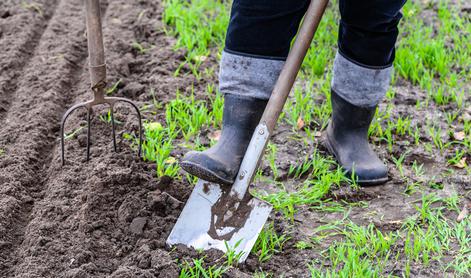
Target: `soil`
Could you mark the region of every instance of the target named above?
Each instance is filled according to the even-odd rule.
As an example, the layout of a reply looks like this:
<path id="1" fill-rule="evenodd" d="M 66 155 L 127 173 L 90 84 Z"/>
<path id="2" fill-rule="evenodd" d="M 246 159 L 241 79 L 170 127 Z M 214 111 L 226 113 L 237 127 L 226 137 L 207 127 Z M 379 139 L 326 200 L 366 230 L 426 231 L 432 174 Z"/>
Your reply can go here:
<path id="1" fill-rule="evenodd" d="M 178 277 L 180 261 L 200 257 L 196 251 L 183 247 L 169 248 L 164 243 L 192 189 L 187 181 L 156 177 L 154 164 L 142 161 L 122 137 L 123 132 L 136 132 L 138 127 L 135 113 L 124 105 L 117 106 L 116 118 L 123 123 L 118 126 L 118 154 L 113 151 L 110 125 L 97 117 L 106 112 L 105 108 L 96 110 L 92 126 L 91 161 L 85 162 L 84 128 L 66 142 L 66 166 L 61 166 L 59 134 L 60 120 L 67 107 L 90 98 L 84 13 L 81 0 L 35 0 L 38 8 L 25 6 L 22 0 L 0 1 L 0 266 L 0 267 L 0 277 Z M 156 97 L 163 105 L 174 98 L 177 90 L 188 95 L 193 85 L 198 99 L 204 99 L 205 84 L 216 80 L 197 81 L 186 68 L 176 78 L 173 73 L 184 59 L 184 52 L 174 50 L 175 39 L 163 33 L 161 19 L 163 7 L 159 1 L 146 0 L 134 1 L 103 1 L 104 34 L 109 84 L 122 80 L 115 95 L 132 99 L 142 108 L 153 100 L 150 88 L 155 89 Z M 294 247 L 295 241 L 307 238 L 316 226 L 343 215 L 320 213 L 305 207 L 295 217 L 295 226 L 276 211 L 271 216 L 277 231 L 289 231 L 294 240 L 288 241 L 283 253 L 274 255 L 268 262 L 261 264 L 252 254 L 245 263 L 227 273 L 227 277 L 245 277 L 260 269 L 288 277 L 308 276 L 306 264 L 320 255 L 312 250 L 299 250 Z M 331 193 L 334 200 L 368 201 L 370 208 L 354 208 L 349 217 L 358 223 L 373 223 L 382 230 L 398 229 L 397 222 L 414 213 L 413 203 L 418 195 L 404 196 L 405 185 L 389 159 L 391 180 L 383 187 L 366 188 L 356 191 L 340 187 Z M 273 140 L 279 147 L 279 168 L 286 171 L 290 165 L 321 146 L 316 141 L 308 148 L 296 143 L 285 145 L 289 127 L 281 125 Z M 407 114 L 414 110 L 415 100 L 424 98 L 426 94 L 408 85 L 399 84 L 396 88 L 396 113 Z M 443 190 L 435 191 L 439 194 L 463 193 L 470 190 L 471 180 L 464 170 L 442 180 Z M 429 156 L 421 148 L 406 157 L 410 165 L 414 159 L 424 162 L 429 176 L 447 167 L 445 155 Z M 86 113 L 82 111 L 71 115 L 66 127 L 68 133 L 83 125 Z M 411 116 L 418 125 L 426 118 L 441 117 L 434 111 L 418 110 Z M 420 265 L 412 267 L 412 274 L 427 276 L 438 273 L 432 266 L 424 270 Z M 145 42 L 147 46 L 157 46 L 141 54 L 132 47 L 132 42 Z M 164 122 L 164 111 L 155 114 L 143 112 L 144 119 Z M 206 262 L 216 261 L 222 254 L 217 251 L 210 251 L 206 253 Z M 400 155 L 405 148 L 400 141 L 394 146 L 394 153 Z M 172 155 L 178 158 L 188 150 L 179 146 Z M 391 268 L 390 274 L 402 267 L 400 262 Z M 286 179 L 287 187 L 294 187 L 296 181 Z M 384 145 L 376 149 L 387 158 Z M 216 60 L 212 58 L 206 63 L 215 67 Z"/>

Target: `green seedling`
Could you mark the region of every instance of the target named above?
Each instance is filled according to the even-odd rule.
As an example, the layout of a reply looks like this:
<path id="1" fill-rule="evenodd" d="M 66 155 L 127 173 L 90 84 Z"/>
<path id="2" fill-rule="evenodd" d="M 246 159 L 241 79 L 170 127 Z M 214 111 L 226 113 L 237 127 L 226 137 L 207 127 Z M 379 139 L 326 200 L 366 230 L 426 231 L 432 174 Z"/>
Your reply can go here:
<path id="1" fill-rule="evenodd" d="M 198 277 L 213 278 L 217 278 L 222 277 L 223 273 L 225 273 L 229 268 L 225 266 L 205 266 L 204 257 L 200 259 L 193 259 L 191 263 L 185 261 L 180 272 L 179 278 L 194 278 Z"/>
<path id="2" fill-rule="evenodd" d="M 390 101 L 391 101 L 395 98 L 395 94 L 396 94 L 394 90 L 393 91 L 392 87 L 389 87 L 389 88 L 386 93 L 386 99 Z M 390 81 L 394 84 L 395 82 L 394 80 Z M 393 77 L 394 79 L 394 74 Z"/>
<path id="3" fill-rule="evenodd" d="M 103 122 L 107 123 L 111 123 L 112 118 L 111 117 L 111 112 L 110 109 L 107 113 L 100 115 L 99 114 L 99 119 Z M 122 124 L 122 122 L 117 120 L 115 116 L 114 121 L 114 123 L 117 124 Z"/>
<path id="4" fill-rule="evenodd" d="M 296 248 L 301 250 L 310 249 L 312 248 L 312 244 L 308 242 L 304 241 L 298 241 L 295 245 Z"/>
<path id="5" fill-rule="evenodd" d="M 267 153 L 266 157 L 269 163 L 270 169 L 272 170 L 273 178 L 276 180 L 279 175 L 278 174 L 278 169 L 276 165 L 276 157 L 277 149 L 276 145 L 271 142 L 268 142 L 267 147 Z"/>
<path id="6" fill-rule="evenodd" d="M 442 131 L 440 127 L 434 127 L 432 126 L 427 129 L 428 133 L 432 140 L 432 141 L 437 148 L 442 152 L 444 150 L 445 146 L 445 144 L 442 138 Z"/>
<path id="7" fill-rule="evenodd" d="M 341 202 L 335 202 L 329 199 L 324 199 L 324 200 L 317 202 L 319 203 L 314 203 L 310 205 L 310 209 L 314 210 L 314 211 L 331 213 L 338 212 L 344 212 L 346 211 L 346 207 L 352 207 L 356 205 L 355 203 L 349 203 L 342 200 Z M 360 203 L 357 203 L 358 206 L 360 206 Z"/>
<path id="8" fill-rule="evenodd" d="M 417 191 L 423 183 L 422 181 L 417 181 L 413 182 L 409 180 L 411 179 L 407 179 L 407 186 L 405 190 L 404 191 L 405 194 L 410 195 L 411 195 Z"/>
<path id="9" fill-rule="evenodd" d="M 139 54 L 145 54 L 150 50 L 154 48 L 156 46 L 152 46 L 148 48 L 146 48 L 141 44 L 138 42 L 134 42 L 131 44 L 132 48 L 133 48 L 137 50 Z"/>
<path id="10" fill-rule="evenodd" d="M 212 93 L 214 88 L 209 85 L 208 84 L 207 90 L 209 95 L 213 96 L 215 97 L 211 97 L 211 106 L 212 108 L 211 115 L 213 118 L 213 128 L 221 129 L 222 127 L 223 112 L 224 104 L 224 98 L 222 94 L 220 93 Z"/>
<path id="11" fill-rule="evenodd" d="M 83 129 L 85 128 L 85 126 L 81 126 L 76 129 L 75 129 L 71 132 L 65 135 L 64 138 L 66 140 L 73 138 Z"/>
<path id="12" fill-rule="evenodd" d="M 138 21 L 139 23 L 144 16 L 147 11 L 148 10 L 141 10 L 143 11 L 139 12 L 137 19 L 137 23 Z"/>
<path id="13" fill-rule="evenodd" d="M 152 87 L 150 90 L 150 93 L 152 97 L 152 105 L 155 110 L 159 110 L 162 109 L 162 103 L 158 101 L 155 95 L 155 91 Z"/>
<path id="14" fill-rule="evenodd" d="M 391 154 L 391 158 L 399 172 L 403 178 L 405 175 L 404 176 L 403 164 L 405 159 L 409 152 L 410 151 L 404 151 L 399 158 L 397 158 L 392 155 Z"/>
<path id="15" fill-rule="evenodd" d="M 449 165 L 461 165 L 465 167 L 466 166 L 464 162 L 463 164 L 462 161 L 463 157 L 467 154 L 467 152 L 463 150 L 456 149 L 453 157 L 452 157 L 447 161 Z"/>
<path id="16" fill-rule="evenodd" d="M 119 79 L 119 80 L 115 82 L 112 86 L 112 87 L 106 89 L 106 93 L 107 95 L 111 95 L 117 91 L 118 87 L 122 82 L 122 79 Z"/>
<path id="17" fill-rule="evenodd" d="M 197 181 L 198 181 L 198 177 L 188 174 L 185 174 L 185 177 L 189 184 L 193 185 L 192 186 L 196 185 Z"/>
<path id="18" fill-rule="evenodd" d="M 289 176 L 295 179 L 298 179 L 307 174 L 313 169 L 313 165 L 315 164 L 314 160 L 309 157 L 311 156 L 306 156 L 305 158 L 300 165 L 295 165 L 291 164 L 288 171 L 288 176 Z"/>
<path id="19" fill-rule="evenodd" d="M 171 124 L 166 127 L 157 122 L 151 122 L 149 123 L 144 123 L 144 130 L 145 140 L 142 145 L 143 159 L 147 161 L 152 161 L 156 162 L 156 169 L 158 177 L 164 176 L 177 177 L 180 169 L 176 160 L 176 159 L 170 156 L 174 146 L 173 143 L 178 134 L 177 129 L 175 124 Z"/>
<path id="20" fill-rule="evenodd" d="M 395 63 L 396 73 L 410 80 L 424 89 L 428 91 L 432 91 L 435 77 L 438 76 L 440 82 L 444 83 L 452 87 L 459 87 L 458 76 L 462 74 L 465 83 L 469 78 L 469 68 L 461 72 L 457 69 L 462 68 L 466 68 L 466 62 L 469 66 L 469 39 L 461 35 L 466 24 L 462 17 L 456 16 L 450 16 L 457 13 L 458 6 L 451 5 L 446 1 L 440 1 L 439 7 L 437 11 L 441 26 L 434 32 L 434 27 L 424 23 L 421 16 L 419 15 L 421 8 L 417 2 L 409 2 L 404 7 L 404 14 L 405 20 L 402 21 L 401 25 L 402 34 L 409 34 L 400 38 L 400 45 L 397 52 Z M 439 86 L 436 92 L 432 93 L 432 97 L 437 104 L 442 105 L 448 103 L 450 100 L 449 96 L 445 94 L 445 90 L 443 86 Z M 453 48 L 446 47 L 450 39 L 453 43 Z M 413 30 L 421 30 L 419 33 Z"/>
<path id="21" fill-rule="evenodd" d="M 440 86 L 433 92 L 432 93 L 432 97 L 434 101 L 437 105 L 446 105 L 450 103 L 451 99 L 451 97 L 445 93 L 445 88 L 444 86 Z"/>
<path id="22" fill-rule="evenodd" d="M 179 131 L 183 136 L 186 141 L 190 141 L 193 137 L 198 135 L 203 126 L 209 126 L 214 120 L 207 106 L 203 101 L 199 101 L 195 99 L 194 94 L 189 97 L 183 97 L 177 90 L 176 98 L 166 105 L 166 118 L 167 124 L 172 123 L 179 127 Z"/>
<path id="23" fill-rule="evenodd" d="M 414 172 L 414 173 L 417 178 L 421 178 L 425 173 L 425 170 L 423 168 L 424 165 L 422 164 L 418 164 L 418 162 L 414 160 L 411 167 Z"/>
<path id="24" fill-rule="evenodd" d="M 421 136 L 420 129 L 418 126 L 415 126 L 413 134 L 414 139 L 414 143 L 416 146 L 420 144 L 420 140 Z"/>
<path id="25" fill-rule="evenodd" d="M 41 7 L 38 3 L 32 2 L 28 3 L 26 2 L 22 2 L 21 6 L 25 9 L 30 10 L 32 10 L 36 12 L 41 16 L 44 16 L 43 11 Z"/>
<path id="26" fill-rule="evenodd" d="M 404 118 L 403 119 L 400 115 L 397 119 L 395 124 L 394 127 L 397 135 L 403 136 L 407 134 L 410 135 L 412 134 L 411 127 L 411 120 L 408 116 Z"/>
<path id="27" fill-rule="evenodd" d="M 231 266 L 237 265 L 240 259 L 244 254 L 244 252 L 238 252 L 238 253 L 234 250 L 240 245 L 241 241 L 240 239 L 232 248 L 227 244 L 229 243 L 225 242 L 224 243 L 227 250 L 225 253 L 226 261 L 226 265 Z"/>
<path id="28" fill-rule="evenodd" d="M 421 201 L 420 199 L 421 205 L 420 207 L 415 205 L 414 206 L 416 210 L 420 213 L 420 221 L 425 222 L 432 217 L 431 212 L 432 214 L 431 205 L 434 203 L 440 200 L 440 199 L 435 196 L 434 194 L 427 195 L 423 194 Z"/>
<path id="29" fill-rule="evenodd" d="M 283 246 L 290 238 L 285 235 L 286 234 L 278 235 L 274 229 L 273 222 L 266 227 L 262 230 L 252 250 L 252 253 L 258 256 L 259 262 L 266 262 L 274 255 L 281 252 L 283 248 Z"/>

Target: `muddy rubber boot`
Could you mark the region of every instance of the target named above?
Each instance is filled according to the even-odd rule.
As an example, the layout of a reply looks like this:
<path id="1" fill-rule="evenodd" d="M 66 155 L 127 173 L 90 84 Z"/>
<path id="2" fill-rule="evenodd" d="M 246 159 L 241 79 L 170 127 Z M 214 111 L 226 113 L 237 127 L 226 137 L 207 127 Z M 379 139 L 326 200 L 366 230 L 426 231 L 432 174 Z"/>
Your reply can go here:
<path id="1" fill-rule="evenodd" d="M 227 50 L 223 51 L 220 63 L 219 82 L 219 91 L 224 94 L 225 99 L 223 115 L 223 125 L 220 138 L 216 145 L 202 152 L 191 151 L 184 156 L 180 163 L 181 167 L 189 173 L 207 181 L 222 184 L 229 185 L 233 183 L 254 131 L 260 120 L 272 91 L 284 64 L 284 61 L 271 59 L 270 57 L 255 57 L 238 53 L 233 53 Z"/>
<path id="2" fill-rule="evenodd" d="M 372 107 L 361 107 L 353 105 L 348 102 L 332 90 L 331 98 L 332 110 L 332 117 L 327 128 L 325 138 L 326 147 L 336 158 L 339 164 L 347 171 L 347 175 L 351 177 L 353 173 L 359 185 L 375 185 L 385 183 L 388 179 L 388 171 L 386 165 L 379 159 L 377 155 L 371 148 L 368 142 L 368 130 L 376 110 L 376 106 Z"/>
<path id="3" fill-rule="evenodd" d="M 332 116 L 324 136 L 324 142 L 329 151 L 335 156 L 339 164 L 346 170 L 348 177 L 354 176 L 355 180 L 361 185 L 371 185 L 382 184 L 388 180 L 386 165 L 382 162 L 368 144 L 368 130 L 378 105 L 384 97 L 389 86 L 393 68 L 392 63 L 382 66 L 371 66 L 362 64 L 350 58 L 339 50 L 336 55 L 334 62 L 331 94 Z"/>
<path id="4" fill-rule="evenodd" d="M 180 163 L 181 167 L 187 172 L 204 180 L 221 184 L 231 184 L 233 183 L 254 131 L 259 122 L 268 101 L 238 95 L 226 94 L 223 115 L 223 127 L 219 141 L 212 147 L 202 152 L 194 151 L 190 151 L 185 155 Z"/>

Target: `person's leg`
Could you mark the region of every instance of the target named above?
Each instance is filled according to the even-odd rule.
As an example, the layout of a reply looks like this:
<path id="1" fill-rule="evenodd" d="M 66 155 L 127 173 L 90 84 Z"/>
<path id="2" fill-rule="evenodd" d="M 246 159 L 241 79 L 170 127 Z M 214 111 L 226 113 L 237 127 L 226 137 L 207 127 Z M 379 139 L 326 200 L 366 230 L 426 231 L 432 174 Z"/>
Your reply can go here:
<path id="1" fill-rule="evenodd" d="M 326 141 L 328 149 L 333 153 L 341 165 L 350 176 L 353 172 L 360 184 L 379 184 L 387 181 L 387 167 L 372 150 L 368 143 L 368 129 L 374 116 L 378 104 L 383 98 L 389 86 L 396 41 L 398 33 L 398 23 L 402 16 L 400 11 L 406 0 L 340 0 L 339 5 L 341 16 L 338 43 L 339 49 L 334 62 L 331 103 L 332 103 L 332 117 L 326 132 Z"/>
<path id="2" fill-rule="evenodd" d="M 234 0 L 232 7 L 230 23 L 227 32 L 225 49 L 220 63 L 219 82 L 219 87 L 225 98 L 222 133 L 217 144 L 205 151 L 201 152 L 192 151 L 186 154 L 180 163 L 183 169 L 189 173 L 208 181 L 224 184 L 231 184 L 234 180 L 254 130 L 260 119 L 289 51 L 291 39 L 295 36 L 300 22 L 309 4 L 309 0 Z"/>

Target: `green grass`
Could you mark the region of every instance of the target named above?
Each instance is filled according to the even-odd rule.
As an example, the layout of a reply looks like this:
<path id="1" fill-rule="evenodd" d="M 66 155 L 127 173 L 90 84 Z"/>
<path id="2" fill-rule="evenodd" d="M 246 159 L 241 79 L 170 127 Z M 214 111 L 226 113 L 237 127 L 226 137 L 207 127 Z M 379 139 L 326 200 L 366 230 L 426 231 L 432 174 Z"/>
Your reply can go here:
<path id="1" fill-rule="evenodd" d="M 334 161 L 321 155 L 319 152 L 315 151 L 311 156 L 305 158 L 297 165 L 291 165 L 288 173 L 290 177 L 288 181 L 292 180 L 299 180 L 303 175 L 303 180 L 298 182 L 299 186 L 294 190 L 289 190 L 283 187 L 277 192 L 269 194 L 263 194 L 259 192 L 253 192 L 259 197 L 273 205 L 275 209 L 283 212 L 286 217 L 292 219 L 297 210 L 297 207 L 309 205 L 315 208 L 324 203 L 329 205 L 329 201 L 325 196 L 330 192 L 331 188 L 339 186 L 342 183 L 347 183 L 351 182 L 345 176 L 342 170 L 338 167 Z"/>
<path id="2" fill-rule="evenodd" d="M 437 6 L 438 28 L 436 33 L 432 25 L 426 23 L 420 15 L 422 8 L 417 2 L 408 1 L 403 10 L 404 17 L 400 27 L 402 35 L 399 40 L 395 62 L 396 74 L 409 80 L 429 92 L 429 96 L 439 105 L 445 105 L 453 100 L 458 103 L 464 84 L 469 83 L 471 74 L 469 66 L 471 62 L 470 24 L 466 19 L 457 15 L 461 5 L 450 4 L 446 1 L 440 0 Z"/>
<path id="3" fill-rule="evenodd" d="M 371 224 L 365 227 L 348 221 L 339 221 L 335 224 L 326 224 L 325 228 L 319 227 L 313 240 L 314 248 L 319 241 L 341 236 L 341 240 L 334 240 L 327 250 L 322 251 L 322 259 L 315 261 L 308 265 L 312 277 L 383 277 L 387 262 L 405 258 L 405 264 L 402 268 L 402 277 L 410 277 L 411 264 L 419 264 L 425 266 L 430 266 L 432 262 L 442 264 L 442 268 L 460 277 L 470 275 L 470 264 L 471 240 L 465 231 L 471 225 L 470 221 L 458 223 L 444 217 L 443 213 L 447 207 L 456 211 L 456 197 L 452 200 L 440 199 L 433 195 L 424 195 L 416 206 L 417 214 L 405 220 L 401 228 L 397 231 L 384 233 Z M 451 261 L 445 265 L 441 261 L 447 253 Z M 318 267 L 327 263 L 328 267 Z M 437 204 L 442 204 L 441 206 L 433 207 Z"/>
<path id="4" fill-rule="evenodd" d="M 220 128 L 222 119 L 222 115 L 223 99 L 221 95 L 213 91 L 213 86 L 208 86 L 207 88 L 211 106 L 206 102 L 202 100 L 196 100 L 193 93 L 189 96 L 184 96 L 177 92 L 176 97 L 164 106 L 165 116 L 165 124 L 155 121 L 148 121 L 144 122 L 144 141 L 142 145 L 143 155 L 143 160 L 157 163 L 156 164 L 157 177 L 167 176 L 181 179 L 180 168 L 175 157 L 171 155 L 176 146 L 177 139 L 183 139 L 187 146 L 191 139 L 199 136 L 202 128 Z M 163 106 L 154 99 L 153 107 L 146 107 L 145 111 L 152 110 L 161 110 Z M 136 146 L 138 139 L 129 134 L 124 134 L 125 138 L 133 141 L 134 145 Z M 197 141 L 189 145 L 191 148 L 203 148 Z"/>
<path id="5" fill-rule="evenodd" d="M 171 27 L 166 29 L 167 34 L 177 36 L 177 42 L 174 48 L 186 50 L 185 61 L 179 68 L 176 73 L 176 75 L 185 64 L 189 66 L 193 75 L 200 78 L 199 68 L 211 53 L 211 49 L 216 47 L 217 52 L 221 50 L 224 44 L 225 32 L 228 24 L 229 14 L 228 5 L 226 2 L 215 0 L 196 0 L 192 1 L 170 0 L 165 0 L 164 5 L 165 9 L 163 19 L 164 23 Z"/>

